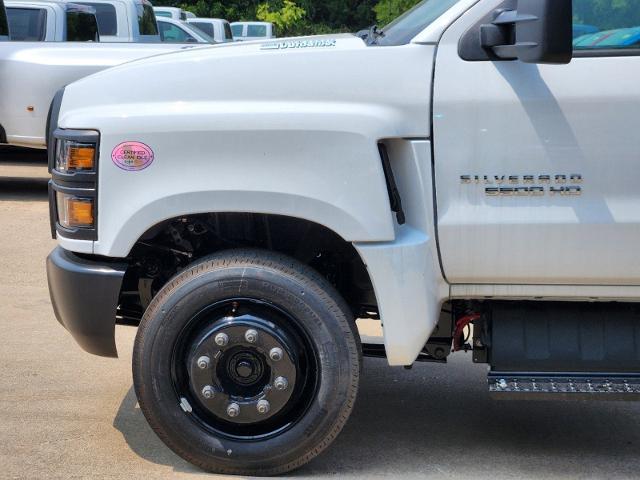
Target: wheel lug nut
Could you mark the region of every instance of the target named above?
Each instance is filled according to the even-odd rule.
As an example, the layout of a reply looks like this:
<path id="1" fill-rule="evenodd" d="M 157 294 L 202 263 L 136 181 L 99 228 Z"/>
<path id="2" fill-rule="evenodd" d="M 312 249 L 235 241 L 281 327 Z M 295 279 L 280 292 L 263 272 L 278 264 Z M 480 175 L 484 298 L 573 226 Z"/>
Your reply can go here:
<path id="1" fill-rule="evenodd" d="M 236 417 L 239 415 L 240 411 L 240 406 L 236 403 L 232 403 L 228 405 L 227 410 L 227 415 L 230 417 Z"/>
<path id="2" fill-rule="evenodd" d="M 222 347 L 227 345 L 229 341 L 229 338 L 227 334 L 223 333 L 218 333 L 215 337 L 215 342 L 217 345 Z"/>
<path id="3" fill-rule="evenodd" d="M 198 368 L 203 369 L 203 370 L 209 368 L 210 364 L 210 358 L 207 356 L 202 356 L 197 359 L 197 364 Z"/>
<path id="4" fill-rule="evenodd" d="M 209 399 L 213 398 L 215 395 L 215 390 L 212 386 L 208 385 L 202 389 L 202 394 L 204 398 Z"/>
<path id="5" fill-rule="evenodd" d="M 249 343 L 254 343 L 257 341 L 258 333 L 255 329 L 250 329 L 245 332 L 245 340 Z"/>
<path id="6" fill-rule="evenodd" d="M 282 391 L 287 389 L 288 385 L 288 380 L 284 377 L 279 376 L 281 377 L 277 377 L 274 381 L 274 386 L 276 390 Z"/>
<path id="7" fill-rule="evenodd" d="M 263 399 L 263 400 L 258 401 L 257 406 L 257 410 L 259 414 L 264 414 L 268 413 L 270 409 L 270 405 L 269 401 Z"/>
<path id="8" fill-rule="evenodd" d="M 270 350 L 269 355 L 272 361 L 280 361 L 283 357 L 283 352 L 281 348 L 275 347 Z"/>

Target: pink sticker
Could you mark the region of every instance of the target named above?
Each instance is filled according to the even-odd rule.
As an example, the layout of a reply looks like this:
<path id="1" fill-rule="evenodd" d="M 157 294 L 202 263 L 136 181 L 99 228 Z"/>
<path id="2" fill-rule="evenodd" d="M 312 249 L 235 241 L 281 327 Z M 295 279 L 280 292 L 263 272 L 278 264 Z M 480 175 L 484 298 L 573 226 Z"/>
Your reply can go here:
<path id="1" fill-rule="evenodd" d="M 134 141 L 120 143 L 112 150 L 112 161 L 121 169 L 129 171 L 138 171 L 143 170 L 149 166 L 154 161 L 154 152 L 149 146 L 143 143 Z"/>

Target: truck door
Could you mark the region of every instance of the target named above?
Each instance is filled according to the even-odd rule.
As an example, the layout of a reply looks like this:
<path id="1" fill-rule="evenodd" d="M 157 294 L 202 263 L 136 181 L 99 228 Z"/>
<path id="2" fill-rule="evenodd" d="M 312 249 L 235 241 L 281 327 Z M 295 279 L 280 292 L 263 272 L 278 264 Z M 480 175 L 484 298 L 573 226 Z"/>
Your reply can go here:
<path id="1" fill-rule="evenodd" d="M 444 272 L 451 283 L 472 284 L 549 284 L 640 285 L 640 0 L 601 1 L 597 0 L 574 0 L 574 57 L 569 65 L 538 65 L 512 61 L 464 61 L 459 54 L 459 42 L 467 30 L 503 4 L 499 1 L 486 0 L 478 3 L 444 32 L 437 53 L 434 89 L 433 132 L 439 239 Z"/>

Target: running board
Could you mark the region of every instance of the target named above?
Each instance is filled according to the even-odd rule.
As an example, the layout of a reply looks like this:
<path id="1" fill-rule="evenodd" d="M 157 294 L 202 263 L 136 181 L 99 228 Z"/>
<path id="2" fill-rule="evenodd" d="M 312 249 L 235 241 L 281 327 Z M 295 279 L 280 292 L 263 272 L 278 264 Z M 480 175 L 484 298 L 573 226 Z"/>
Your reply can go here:
<path id="1" fill-rule="evenodd" d="M 640 400 L 640 375 L 633 374 L 591 373 L 561 373 L 557 374 L 547 373 L 492 372 L 488 373 L 488 384 L 490 396 L 495 399 L 502 400 L 626 400 L 634 401 Z"/>

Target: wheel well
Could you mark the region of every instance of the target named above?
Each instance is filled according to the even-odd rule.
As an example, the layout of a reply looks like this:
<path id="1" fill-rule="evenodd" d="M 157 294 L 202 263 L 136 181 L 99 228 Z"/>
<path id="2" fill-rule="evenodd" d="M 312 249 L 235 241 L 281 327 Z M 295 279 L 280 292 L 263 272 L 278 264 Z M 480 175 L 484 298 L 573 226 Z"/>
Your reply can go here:
<path id="1" fill-rule="evenodd" d="M 150 301 L 169 279 L 195 261 L 217 251 L 245 247 L 261 248 L 286 254 L 312 267 L 330 281 L 348 303 L 358 318 L 378 318 L 378 309 L 372 284 L 367 269 L 353 245 L 326 227 L 303 219 L 276 215 L 248 213 L 211 213 L 182 216 L 164 221 L 151 228 L 136 242 L 128 257 L 129 266 L 123 284 L 118 315 L 119 323 L 137 324 Z"/>

